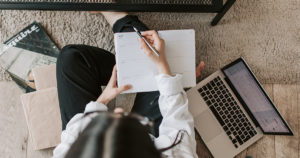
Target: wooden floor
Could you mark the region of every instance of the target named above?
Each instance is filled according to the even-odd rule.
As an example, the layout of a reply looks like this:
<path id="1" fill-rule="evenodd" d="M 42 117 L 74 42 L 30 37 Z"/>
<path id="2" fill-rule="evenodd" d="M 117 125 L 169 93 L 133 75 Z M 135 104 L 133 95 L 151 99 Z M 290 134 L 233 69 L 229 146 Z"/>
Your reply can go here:
<path id="1" fill-rule="evenodd" d="M 294 136 L 275 136 L 269 135 L 265 136 L 260 140 L 238 155 L 237 158 L 244 158 L 247 156 L 251 156 L 254 158 L 300 158 L 299 134 L 300 126 L 299 127 L 300 119 L 300 85 L 263 84 L 265 89 L 272 99 L 280 112 L 287 121 L 294 133 Z M 0 120 L 0 158 L 47 158 L 51 157 L 53 148 L 39 151 L 32 150 L 31 142 L 28 133 L 24 115 L 18 96 L 22 93 L 13 83 L 0 82 L 0 113 L 1 111 Z M 203 144 L 201 139 L 197 136 L 197 152 L 200 157 L 212 157 L 209 152 Z"/>

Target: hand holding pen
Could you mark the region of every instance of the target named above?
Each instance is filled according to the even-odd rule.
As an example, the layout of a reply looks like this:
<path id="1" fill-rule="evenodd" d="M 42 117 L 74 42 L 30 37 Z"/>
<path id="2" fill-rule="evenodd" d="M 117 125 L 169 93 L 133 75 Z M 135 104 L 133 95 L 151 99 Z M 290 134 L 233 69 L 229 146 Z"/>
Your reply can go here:
<path id="1" fill-rule="evenodd" d="M 144 41 L 146 44 L 156 56 L 159 56 L 159 52 L 153 47 L 151 45 L 147 40 L 141 33 L 138 29 L 133 26 L 133 28 L 138 35 L 143 41 L 144 39 Z"/>
<path id="2" fill-rule="evenodd" d="M 161 74 L 166 74 L 171 75 L 170 69 L 166 59 L 165 50 L 165 45 L 164 40 L 160 38 L 157 32 L 153 30 L 149 31 L 146 31 L 141 33 L 141 35 L 146 39 L 144 40 L 143 38 L 139 38 L 139 41 L 141 45 L 141 47 L 144 51 L 147 56 L 157 65 L 158 71 Z M 158 57 L 155 52 L 146 44 L 145 40 L 149 43 L 151 47 L 152 47 L 156 50 L 159 55 Z"/>

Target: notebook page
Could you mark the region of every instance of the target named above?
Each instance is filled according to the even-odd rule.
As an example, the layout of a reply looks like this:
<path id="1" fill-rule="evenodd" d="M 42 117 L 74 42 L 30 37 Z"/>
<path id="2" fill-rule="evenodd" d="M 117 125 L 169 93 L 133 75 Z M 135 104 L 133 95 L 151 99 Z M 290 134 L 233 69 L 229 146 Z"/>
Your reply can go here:
<path id="1" fill-rule="evenodd" d="M 116 33 L 115 36 L 116 58 L 118 73 L 117 71 L 118 79 L 118 85 L 122 86 L 126 84 L 131 84 L 133 88 L 124 93 L 145 92 L 154 91 L 158 90 L 157 87 L 155 77 L 158 73 L 155 64 L 146 56 L 141 48 L 138 39 L 138 35 L 134 32 L 129 33 Z M 172 74 L 183 74 L 183 87 L 192 87 L 196 85 L 195 68 L 195 34 L 194 30 L 169 30 L 167 31 L 158 31 L 159 36 L 165 40 L 166 57 L 170 67 Z"/>

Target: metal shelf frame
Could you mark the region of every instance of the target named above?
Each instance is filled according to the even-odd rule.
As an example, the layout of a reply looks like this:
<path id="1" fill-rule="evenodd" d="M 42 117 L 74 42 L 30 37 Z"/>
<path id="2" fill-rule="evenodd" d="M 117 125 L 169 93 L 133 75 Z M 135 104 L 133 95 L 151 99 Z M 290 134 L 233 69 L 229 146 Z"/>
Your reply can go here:
<path id="1" fill-rule="evenodd" d="M 212 0 L 212 3 L 209 5 L 199 5 L 177 4 L 143 4 L 121 3 L 83 3 L 61 2 L 23 2 L 25 1 L 19 2 L 9 2 L 8 0 L 0 1 L 0 9 L 5 10 L 49 10 L 72 11 L 117 11 L 140 12 L 193 12 L 198 13 L 217 13 L 217 14 L 212 21 L 211 24 L 213 26 L 217 25 L 218 23 L 231 7 L 235 2 L 237 0 L 227 0 L 223 6 L 223 0 Z"/>

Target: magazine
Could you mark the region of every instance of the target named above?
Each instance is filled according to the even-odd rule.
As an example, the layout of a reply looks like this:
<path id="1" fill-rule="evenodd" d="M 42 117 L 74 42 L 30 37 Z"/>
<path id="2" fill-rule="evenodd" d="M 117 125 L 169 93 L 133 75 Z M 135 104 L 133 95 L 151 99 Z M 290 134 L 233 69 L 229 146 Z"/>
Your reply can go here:
<path id="1" fill-rule="evenodd" d="M 9 39 L 0 45 L 0 66 L 8 72 L 17 84 L 24 88 L 27 87 L 28 77 L 29 74 L 33 68 L 45 65 L 48 65 L 56 63 L 56 59 L 59 53 L 59 49 L 57 47 L 47 34 L 37 22 L 34 22 L 28 26 L 14 36 Z"/>

